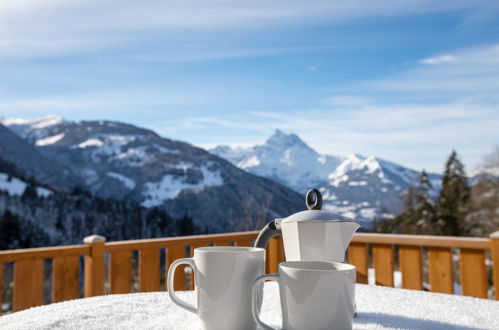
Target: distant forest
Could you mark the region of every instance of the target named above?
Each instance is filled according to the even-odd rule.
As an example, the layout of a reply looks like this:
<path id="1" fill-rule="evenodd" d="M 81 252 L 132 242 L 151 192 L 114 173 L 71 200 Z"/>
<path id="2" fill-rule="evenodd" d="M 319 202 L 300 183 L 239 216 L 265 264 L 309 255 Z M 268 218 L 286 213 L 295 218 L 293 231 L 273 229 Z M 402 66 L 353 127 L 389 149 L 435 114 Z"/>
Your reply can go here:
<path id="1" fill-rule="evenodd" d="M 0 159 L 0 171 L 21 179 L 28 184 L 22 196 L 12 196 L 5 192 L 0 190 L 0 250 L 67 244 L 79 244 L 86 235 L 99 234 L 105 236 L 108 241 L 186 235 L 204 232 L 203 228 L 197 227 L 190 217 L 186 216 L 173 220 L 165 210 L 157 208 L 145 208 L 134 204 L 97 198 L 78 188 L 69 193 L 57 191 L 47 197 L 42 197 L 37 194 L 36 187 L 42 186 L 32 178 L 28 178 L 14 166 Z"/>

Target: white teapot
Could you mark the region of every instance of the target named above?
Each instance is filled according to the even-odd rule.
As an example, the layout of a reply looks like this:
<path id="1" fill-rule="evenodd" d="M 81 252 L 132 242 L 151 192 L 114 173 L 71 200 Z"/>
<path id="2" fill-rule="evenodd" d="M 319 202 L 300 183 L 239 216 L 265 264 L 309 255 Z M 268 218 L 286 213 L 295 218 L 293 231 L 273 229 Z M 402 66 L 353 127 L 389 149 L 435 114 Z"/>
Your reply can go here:
<path id="1" fill-rule="evenodd" d="M 254 246 L 257 247 L 265 248 L 269 240 L 275 236 L 283 236 L 286 261 L 300 261 L 304 260 L 327 261 L 344 262 L 345 254 L 347 248 L 355 232 L 361 225 L 348 218 L 321 209 L 322 205 L 322 197 L 320 193 L 317 189 L 312 189 L 307 192 L 306 199 L 306 203 L 308 210 L 296 213 L 281 219 L 274 219 L 263 228 L 256 239 Z"/>

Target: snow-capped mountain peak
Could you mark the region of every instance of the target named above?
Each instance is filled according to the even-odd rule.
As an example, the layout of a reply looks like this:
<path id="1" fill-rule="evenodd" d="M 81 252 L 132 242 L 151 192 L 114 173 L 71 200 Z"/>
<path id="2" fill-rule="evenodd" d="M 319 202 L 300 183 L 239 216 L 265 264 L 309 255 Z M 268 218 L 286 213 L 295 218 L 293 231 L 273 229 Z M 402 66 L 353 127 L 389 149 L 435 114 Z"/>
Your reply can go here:
<path id="1" fill-rule="evenodd" d="M 254 229 L 253 225 L 263 218 L 286 216 L 301 209 L 303 201 L 299 194 L 272 181 L 249 174 L 204 150 L 185 143 L 164 138 L 152 131 L 124 123 L 104 121 L 93 121 L 71 122 L 51 117 L 43 119 L 29 120 L 3 119 L 7 127 L 0 125 L 4 146 L 8 137 L 38 157 L 46 159 L 50 165 L 68 168 L 74 180 L 63 187 L 69 189 L 78 186 L 101 198 L 125 201 L 143 206 L 164 208 L 174 217 L 190 216 L 197 223 L 211 231 Z M 46 181 L 56 186 L 57 177 L 50 176 Z M 20 165 L 37 164 L 32 157 Z M 258 207 L 269 202 L 269 206 L 265 211 Z M 32 168 L 24 166 L 30 172 L 36 172 Z M 19 149 L 6 146 L 5 150 Z M 60 175 L 61 169 L 54 172 Z M 9 160 L 17 164 L 16 159 Z M 9 157 L 15 152 L 9 152 Z M 17 130 L 18 135 L 12 133 Z"/>
<path id="2" fill-rule="evenodd" d="M 53 115 L 48 115 L 43 117 L 31 118 L 4 118 L 0 119 L 0 123 L 8 128 L 22 138 L 38 146 L 43 146 L 54 143 L 63 138 L 64 136 L 57 127 L 63 126 L 69 123 L 59 116 Z M 53 132 L 57 130 L 57 134 Z"/>
<path id="3" fill-rule="evenodd" d="M 366 156 L 354 153 L 346 156 L 321 155 L 305 143 L 294 133 L 287 134 L 280 130 L 276 130 L 270 138 L 263 145 L 259 145 L 249 148 L 231 148 L 226 146 L 214 148 L 211 152 L 227 159 L 239 167 L 252 173 L 276 180 L 301 193 L 313 187 L 319 188 L 323 194 L 324 200 L 324 208 L 358 220 L 365 219 L 372 219 L 383 214 L 390 214 L 394 215 L 401 211 L 403 204 L 403 196 L 408 187 L 412 185 L 417 185 L 420 173 L 410 169 L 374 156 Z M 440 176 L 430 173 L 430 179 L 437 190 Z"/>
<path id="4" fill-rule="evenodd" d="M 280 130 L 281 129 L 276 129 L 274 133 L 266 140 L 265 145 L 270 146 L 284 148 L 288 148 L 295 147 L 305 148 L 309 149 L 313 151 L 310 147 L 303 142 L 295 133 L 291 133 L 287 134 Z"/>
<path id="5" fill-rule="evenodd" d="M 294 133 L 288 134 L 278 129 L 266 140 L 264 144 L 248 148 L 232 148 L 228 146 L 219 146 L 209 151 L 228 160 L 240 168 L 244 169 L 252 173 L 269 178 L 284 184 L 299 192 L 304 192 L 313 185 L 317 185 L 324 180 L 325 175 L 333 170 L 340 163 L 340 159 L 336 157 L 325 155 L 321 155 L 311 148 Z"/>
<path id="6" fill-rule="evenodd" d="M 59 124 L 65 121 L 62 117 L 55 115 L 48 115 L 40 117 L 32 118 L 6 118 L 1 120 L 1 123 L 6 126 L 8 126 L 12 128 L 17 126 L 21 126 L 28 127 L 34 129 L 40 129 Z"/>

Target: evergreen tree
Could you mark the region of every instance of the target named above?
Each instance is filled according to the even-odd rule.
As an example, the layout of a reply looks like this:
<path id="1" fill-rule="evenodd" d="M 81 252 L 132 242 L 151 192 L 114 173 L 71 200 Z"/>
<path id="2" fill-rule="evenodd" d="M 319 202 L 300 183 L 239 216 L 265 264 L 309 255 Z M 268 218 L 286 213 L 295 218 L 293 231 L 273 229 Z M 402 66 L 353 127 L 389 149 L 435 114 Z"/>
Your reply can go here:
<path id="1" fill-rule="evenodd" d="M 28 183 L 22 195 L 23 198 L 28 199 L 34 199 L 39 196 L 38 195 L 35 187 L 32 183 Z"/>
<path id="2" fill-rule="evenodd" d="M 435 230 L 436 214 L 435 204 L 434 203 L 430 196 L 430 192 L 433 188 L 433 187 L 425 170 L 423 170 L 420 176 L 419 183 L 415 197 L 416 201 L 416 206 L 414 210 L 416 220 L 415 224 L 420 227 L 419 231 L 426 234 L 433 234 Z"/>
<path id="3" fill-rule="evenodd" d="M 196 232 L 194 223 L 193 222 L 192 218 L 185 214 L 182 218 L 178 220 L 177 225 L 177 232 L 179 236 L 193 235 Z"/>
<path id="4" fill-rule="evenodd" d="M 21 234 L 22 230 L 20 220 L 17 216 L 13 215 L 10 211 L 6 211 L 0 219 L 0 250 L 4 250 L 9 249 L 18 248 L 22 239 Z"/>
<path id="5" fill-rule="evenodd" d="M 446 163 L 445 172 L 442 181 L 442 187 L 438 201 L 438 218 L 436 224 L 436 234 L 455 236 L 462 236 L 467 234 L 467 229 L 464 223 L 465 218 L 468 212 L 470 196 L 470 188 L 468 184 L 463 164 L 462 164 L 457 155 L 456 151 L 453 151 Z"/>
<path id="6" fill-rule="evenodd" d="M 410 234 L 434 234 L 435 212 L 435 206 L 429 194 L 430 190 L 433 188 L 426 172 L 423 170 L 420 176 L 418 185 L 418 187 L 408 187 L 405 204 L 405 210 L 395 218 L 386 221 L 382 220 L 375 223 L 375 232 Z"/>

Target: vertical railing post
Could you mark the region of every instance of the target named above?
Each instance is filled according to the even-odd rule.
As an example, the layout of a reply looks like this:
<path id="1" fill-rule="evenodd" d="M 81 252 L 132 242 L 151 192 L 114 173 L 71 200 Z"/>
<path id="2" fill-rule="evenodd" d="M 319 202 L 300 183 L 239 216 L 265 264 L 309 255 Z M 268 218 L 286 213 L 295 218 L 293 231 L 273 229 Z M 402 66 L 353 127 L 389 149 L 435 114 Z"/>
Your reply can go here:
<path id="1" fill-rule="evenodd" d="M 499 231 L 497 231 L 491 234 L 490 233 L 491 245 L 492 265 L 493 279 L 493 283 L 495 290 L 495 299 L 499 301 Z"/>
<path id="2" fill-rule="evenodd" d="M 105 264 L 104 257 L 104 249 L 105 237 L 98 235 L 92 235 L 84 238 L 83 243 L 90 245 L 90 251 L 88 256 L 85 256 L 84 269 L 84 297 L 88 297 L 102 295 L 104 294 L 104 268 Z"/>

